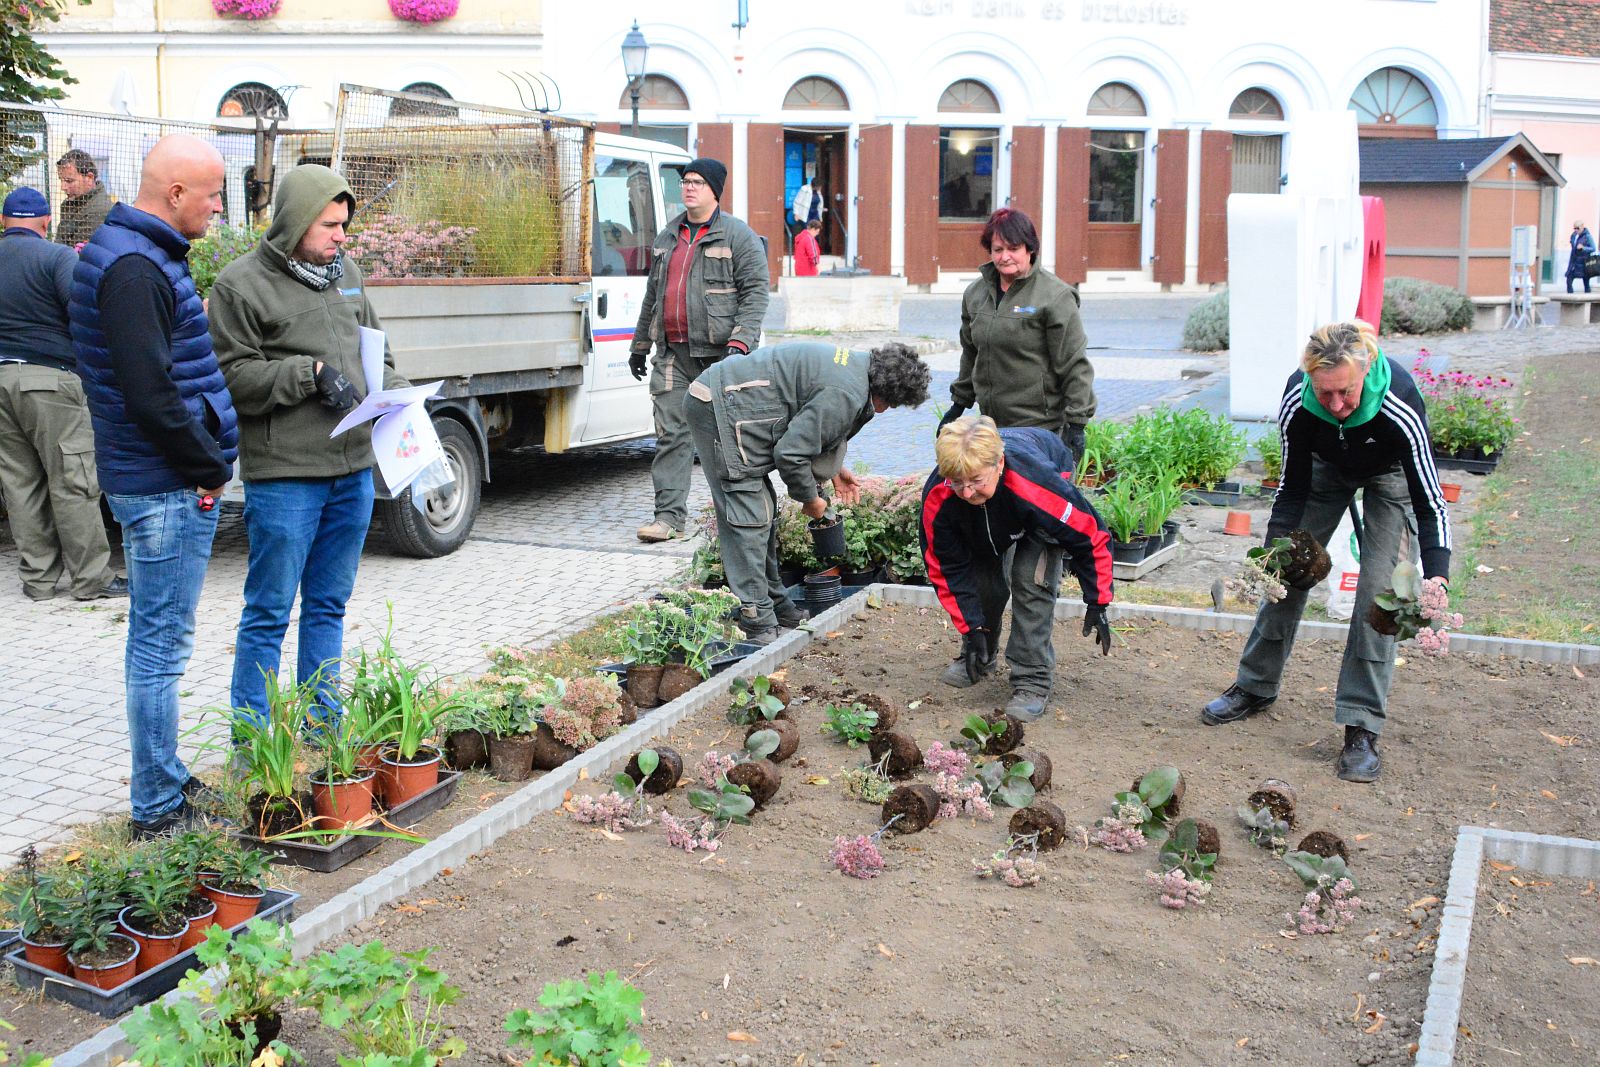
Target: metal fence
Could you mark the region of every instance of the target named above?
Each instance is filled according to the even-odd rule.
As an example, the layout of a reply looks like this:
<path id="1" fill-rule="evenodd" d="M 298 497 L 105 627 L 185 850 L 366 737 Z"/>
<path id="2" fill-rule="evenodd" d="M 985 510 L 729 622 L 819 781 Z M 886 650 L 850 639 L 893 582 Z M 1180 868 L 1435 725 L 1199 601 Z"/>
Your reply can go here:
<path id="1" fill-rule="evenodd" d="M 355 193 L 359 208 L 348 249 L 370 277 L 526 279 L 587 275 L 589 265 L 590 210 L 585 179 L 592 165 L 593 126 L 545 115 L 344 84 L 341 88 L 332 148 L 332 166 L 343 174 Z"/>

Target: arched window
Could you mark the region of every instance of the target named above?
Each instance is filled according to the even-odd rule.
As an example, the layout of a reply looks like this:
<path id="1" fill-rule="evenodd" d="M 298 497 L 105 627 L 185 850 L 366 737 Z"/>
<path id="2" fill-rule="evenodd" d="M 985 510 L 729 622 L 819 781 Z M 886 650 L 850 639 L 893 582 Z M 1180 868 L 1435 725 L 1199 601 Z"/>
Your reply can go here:
<path id="1" fill-rule="evenodd" d="M 218 117 L 260 117 L 266 119 L 282 119 L 287 117 L 288 107 L 285 99 L 276 89 L 259 82 L 245 82 L 234 86 L 225 93 L 219 102 L 217 113 Z"/>
<path id="2" fill-rule="evenodd" d="M 455 108 L 446 104 L 435 104 L 430 102 L 404 99 L 395 99 L 392 103 L 390 111 L 391 117 L 422 116 L 453 116 L 458 113 Z M 407 84 L 402 91 L 428 97 L 433 100 L 450 101 L 454 98 L 448 91 L 435 83 L 423 81 Z"/>
<path id="3" fill-rule="evenodd" d="M 641 81 L 639 93 L 639 109 L 644 110 L 689 110 L 689 104 L 686 93 L 674 79 L 661 74 L 647 74 Z M 632 105 L 632 90 L 625 87 L 618 101 L 618 108 L 629 109 Z"/>
<path id="4" fill-rule="evenodd" d="M 1434 127 L 1437 123 L 1437 108 L 1429 88 L 1415 75 L 1396 66 L 1375 71 L 1359 85 L 1349 101 L 1349 108 L 1356 111 L 1360 124 L 1382 126 Z"/>
<path id="5" fill-rule="evenodd" d="M 1240 93 L 1231 104 L 1229 114 L 1230 119 L 1244 120 L 1281 121 L 1284 117 L 1282 105 L 1273 94 L 1263 88 L 1249 88 Z"/>
<path id="6" fill-rule="evenodd" d="M 1087 111 L 1089 115 L 1104 116 L 1143 116 L 1147 114 L 1145 103 L 1139 93 L 1129 85 L 1119 82 L 1112 82 L 1104 85 L 1097 90 L 1090 99 Z"/>
<path id="7" fill-rule="evenodd" d="M 941 96 L 938 106 L 939 112 L 980 113 L 999 113 L 1000 109 L 997 98 L 989 87 L 978 81 L 971 79 L 962 79 L 952 83 Z"/>
<path id="8" fill-rule="evenodd" d="M 785 110 L 848 110 L 849 106 L 845 93 L 836 83 L 826 78 L 811 76 L 799 80 L 787 91 L 783 104 Z"/>

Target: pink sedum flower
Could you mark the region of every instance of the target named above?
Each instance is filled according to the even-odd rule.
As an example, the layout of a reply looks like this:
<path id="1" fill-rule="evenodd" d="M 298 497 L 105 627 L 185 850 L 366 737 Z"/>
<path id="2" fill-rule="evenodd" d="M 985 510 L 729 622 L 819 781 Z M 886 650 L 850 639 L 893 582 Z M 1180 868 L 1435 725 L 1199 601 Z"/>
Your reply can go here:
<path id="1" fill-rule="evenodd" d="M 1186 907 L 1204 903 L 1211 887 L 1201 879 L 1189 879 L 1181 867 L 1175 867 L 1163 873 L 1152 871 L 1145 872 L 1147 882 L 1157 889 L 1161 905 L 1174 910 L 1181 910 Z"/>
<path id="2" fill-rule="evenodd" d="M 861 879 L 869 879 L 876 876 L 885 867 L 885 861 L 873 837 L 859 835 L 852 838 L 837 835 L 828 857 L 834 866 L 844 874 Z"/>
<path id="3" fill-rule="evenodd" d="M 970 756 L 963 750 L 947 747 L 941 741 L 935 741 L 924 755 L 924 765 L 932 773 L 950 775 L 957 779 L 964 777 L 970 768 Z"/>

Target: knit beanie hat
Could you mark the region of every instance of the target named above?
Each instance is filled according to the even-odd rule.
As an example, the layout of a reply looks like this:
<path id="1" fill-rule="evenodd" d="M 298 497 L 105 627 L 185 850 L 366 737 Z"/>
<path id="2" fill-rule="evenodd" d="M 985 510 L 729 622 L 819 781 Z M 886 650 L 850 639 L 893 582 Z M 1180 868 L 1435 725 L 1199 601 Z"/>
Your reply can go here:
<path id="1" fill-rule="evenodd" d="M 685 174 L 693 173 L 698 175 L 706 181 L 715 198 L 720 199 L 727 175 L 727 168 L 720 162 L 707 156 L 691 161 L 685 169 Z"/>

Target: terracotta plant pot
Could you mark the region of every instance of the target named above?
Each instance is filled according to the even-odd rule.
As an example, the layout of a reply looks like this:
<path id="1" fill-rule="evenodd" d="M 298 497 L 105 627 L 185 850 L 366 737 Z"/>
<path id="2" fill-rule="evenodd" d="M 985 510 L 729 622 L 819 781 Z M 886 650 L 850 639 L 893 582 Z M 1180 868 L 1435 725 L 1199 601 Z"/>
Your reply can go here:
<path id="1" fill-rule="evenodd" d="M 515 734 L 506 736 L 492 735 L 488 742 L 489 761 L 492 775 L 498 780 L 508 782 L 519 782 L 527 780 L 531 776 L 535 743 L 534 736 L 529 734 Z"/>
<path id="2" fill-rule="evenodd" d="M 703 680 L 698 672 L 686 664 L 671 663 L 664 666 L 658 690 L 658 697 L 661 703 L 668 703 L 687 693 L 698 685 Z"/>
<path id="3" fill-rule="evenodd" d="M 366 745 L 359 750 L 357 758 L 357 765 L 364 770 L 372 771 L 375 776 L 370 785 L 375 803 L 383 801 L 381 772 L 382 768 L 381 756 L 383 745 Z"/>
<path id="4" fill-rule="evenodd" d="M 112 934 L 113 948 L 126 952 L 126 959 L 107 961 L 81 961 L 68 956 L 72 966 L 72 976 L 79 981 L 103 990 L 113 989 L 135 976 L 139 946 L 132 938 L 122 934 Z"/>
<path id="5" fill-rule="evenodd" d="M 314 825 L 317 830 L 342 830 L 366 820 L 371 815 L 373 803 L 372 783 L 375 775 L 367 771 L 348 781 L 329 782 L 312 779 L 311 784 L 313 807 L 316 814 Z"/>
<path id="6" fill-rule="evenodd" d="M 184 922 L 183 928 L 175 933 L 164 935 L 144 932 L 130 914 L 131 908 L 124 908 L 118 917 L 118 928 L 135 941 L 139 948 L 136 964 L 135 973 L 142 974 L 153 968 L 170 960 L 182 951 L 182 942 L 188 931 L 188 920 Z"/>
<path id="7" fill-rule="evenodd" d="M 213 921 L 227 929 L 231 929 L 248 920 L 256 914 L 265 892 L 258 887 L 251 893 L 233 892 L 220 888 L 216 881 L 206 883 L 201 892 L 218 906 Z"/>
<path id="8" fill-rule="evenodd" d="M 628 667 L 627 676 L 627 693 L 638 708 L 653 708 L 661 702 L 658 691 L 664 669 L 664 665 L 641 665 L 633 664 Z"/>
<path id="9" fill-rule="evenodd" d="M 188 911 L 197 911 L 202 903 L 206 909 L 198 915 L 188 914 L 189 926 L 180 943 L 179 949 L 180 953 L 196 947 L 205 937 L 205 931 L 215 923 L 217 911 L 216 903 L 198 891 L 191 896 Z"/>
<path id="10" fill-rule="evenodd" d="M 1244 511 L 1229 511 L 1226 516 L 1223 530 L 1224 534 L 1249 537 L 1251 533 L 1251 513 Z"/>
<path id="11" fill-rule="evenodd" d="M 1444 499 L 1447 503 L 1455 503 L 1459 501 L 1462 491 L 1462 485 L 1455 483 L 1441 483 L 1441 488 Z"/>
<path id="12" fill-rule="evenodd" d="M 413 798 L 438 784 L 441 758 L 438 750 L 425 746 L 418 748 L 415 760 L 401 761 L 398 750 L 391 747 L 385 750 L 381 758 L 382 766 L 379 776 L 384 803 L 391 809 Z"/>
<path id="13" fill-rule="evenodd" d="M 24 948 L 24 958 L 30 963 L 63 974 L 71 974 L 71 967 L 67 960 L 67 947 L 65 942 L 54 944 L 33 942 L 21 937 L 21 942 Z"/>

